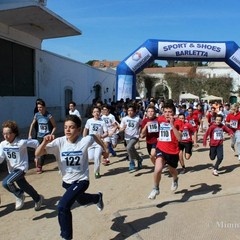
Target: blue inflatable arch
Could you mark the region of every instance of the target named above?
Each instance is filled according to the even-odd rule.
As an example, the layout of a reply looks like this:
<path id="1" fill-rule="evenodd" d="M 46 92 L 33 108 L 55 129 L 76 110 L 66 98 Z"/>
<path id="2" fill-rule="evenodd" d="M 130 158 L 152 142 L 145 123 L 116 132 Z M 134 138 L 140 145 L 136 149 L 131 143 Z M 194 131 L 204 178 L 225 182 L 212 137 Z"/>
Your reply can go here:
<path id="1" fill-rule="evenodd" d="M 117 68 L 116 91 L 116 96 L 117 100 L 129 98 L 133 100 L 136 96 L 136 74 L 143 70 L 150 63 L 157 59 L 158 60 L 169 60 L 192 61 L 210 61 L 214 62 L 221 61 L 225 62 L 233 69 L 240 74 L 240 48 L 235 42 L 231 41 L 222 41 L 218 42 L 212 41 L 179 41 L 163 40 L 149 39 L 127 57 L 119 64 Z"/>

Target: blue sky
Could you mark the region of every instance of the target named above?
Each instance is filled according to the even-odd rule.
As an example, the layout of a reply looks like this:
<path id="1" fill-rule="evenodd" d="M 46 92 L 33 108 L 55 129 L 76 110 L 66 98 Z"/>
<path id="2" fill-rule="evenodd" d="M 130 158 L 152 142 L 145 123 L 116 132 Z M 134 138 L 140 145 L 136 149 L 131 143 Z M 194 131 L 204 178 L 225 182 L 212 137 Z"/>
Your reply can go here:
<path id="1" fill-rule="evenodd" d="M 148 39 L 170 40 L 203 41 L 235 41 L 240 47 L 240 33 L 239 29 L 240 17 L 240 0 L 134 0 L 48 0 L 47 7 L 48 8 L 82 31 L 82 35 L 78 36 L 47 40 L 43 40 L 43 49 L 83 62 L 90 60 L 119 60 L 121 61 Z"/>

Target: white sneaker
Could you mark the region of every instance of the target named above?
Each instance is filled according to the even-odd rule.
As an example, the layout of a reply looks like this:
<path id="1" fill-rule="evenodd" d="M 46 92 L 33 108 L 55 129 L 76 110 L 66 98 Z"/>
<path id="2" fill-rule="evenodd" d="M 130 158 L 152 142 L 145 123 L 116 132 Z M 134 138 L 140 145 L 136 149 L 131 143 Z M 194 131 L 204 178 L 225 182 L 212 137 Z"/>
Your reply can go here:
<path id="1" fill-rule="evenodd" d="M 38 202 L 35 202 L 35 208 L 34 206 L 35 211 L 41 210 L 39 209 L 41 208 L 43 201 L 44 198 L 41 194 L 40 196 L 39 194 L 40 198 Z"/>
<path id="2" fill-rule="evenodd" d="M 212 173 L 214 176 L 218 176 L 218 172 L 215 168 Z"/>
<path id="3" fill-rule="evenodd" d="M 154 188 L 151 192 L 148 197 L 148 199 L 152 199 L 152 200 L 156 198 L 157 194 L 158 196 L 160 192 L 159 189 Z"/>
<path id="4" fill-rule="evenodd" d="M 240 162 L 240 155 L 238 155 L 238 159 Z"/>
<path id="5" fill-rule="evenodd" d="M 22 196 L 19 198 L 16 197 L 15 210 L 19 210 L 22 209 L 23 205 L 24 206 L 25 195 L 23 193 Z"/>
<path id="6" fill-rule="evenodd" d="M 176 191 L 178 187 L 178 176 L 177 179 L 172 181 L 171 189 L 172 191 Z"/>

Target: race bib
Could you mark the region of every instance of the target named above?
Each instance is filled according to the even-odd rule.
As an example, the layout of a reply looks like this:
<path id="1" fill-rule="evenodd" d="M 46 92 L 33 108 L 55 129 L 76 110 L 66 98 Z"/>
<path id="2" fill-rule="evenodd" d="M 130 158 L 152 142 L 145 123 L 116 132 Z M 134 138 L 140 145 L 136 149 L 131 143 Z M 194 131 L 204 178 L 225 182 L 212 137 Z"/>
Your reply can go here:
<path id="1" fill-rule="evenodd" d="M 216 140 L 222 140 L 223 138 L 223 130 L 221 129 L 215 129 L 213 135 L 213 139 Z"/>
<path id="2" fill-rule="evenodd" d="M 83 156 L 82 151 L 75 151 L 71 152 L 63 152 L 61 155 L 61 161 L 65 168 L 65 171 L 68 173 L 80 172 L 81 170 L 81 163 L 80 165 L 82 154 Z"/>
<path id="3" fill-rule="evenodd" d="M 134 129 L 136 125 L 136 122 L 132 120 L 127 120 L 127 127 L 131 129 Z"/>
<path id="4" fill-rule="evenodd" d="M 20 161 L 20 155 L 19 148 L 11 148 L 11 147 L 9 148 L 7 147 L 3 149 L 7 156 L 7 158 L 11 164 L 12 165 L 18 164 Z"/>
<path id="5" fill-rule="evenodd" d="M 99 134 L 100 136 L 101 132 L 101 125 L 99 124 L 93 124 L 95 123 L 91 124 L 91 126 L 90 133 L 93 134 Z"/>
<path id="6" fill-rule="evenodd" d="M 182 140 L 186 140 L 190 138 L 189 131 L 187 130 L 183 130 L 182 135 Z"/>
<path id="7" fill-rule="evenodd" d="M 157 122 L 153 121 L 155 122 L 150 122 L 150 125 L 148 125 L 148 133 L 152 133 L 157 132 L 159 131 L 158 122 Z"/>
<path id="8" fill-rule="evenodd" d="M 194 120 L 189 120 L 189 122 L 194 128 L 196 125 Z"/>
<path id="9" fill-rule="evenodd" d="M 231 128 L 235 128 L 235 130 L 238 126 L 238 121 L 236 120 L 230 120 L 230 126 Z"/>
<path id="10" fill-rule="evenodd" d="M 170 142 L 171 142 L 172 138 L 171 140 L 171 125 L 168 123 L 161 123 L 160 126 L 159 137 L 159 141 Z"/>
<path id="11" fill-rule="evenodd" d="M 44 134 L 49 132 L 48 125 L 47 123 L 39 123 L 39 133 L 43 133 Z"/>

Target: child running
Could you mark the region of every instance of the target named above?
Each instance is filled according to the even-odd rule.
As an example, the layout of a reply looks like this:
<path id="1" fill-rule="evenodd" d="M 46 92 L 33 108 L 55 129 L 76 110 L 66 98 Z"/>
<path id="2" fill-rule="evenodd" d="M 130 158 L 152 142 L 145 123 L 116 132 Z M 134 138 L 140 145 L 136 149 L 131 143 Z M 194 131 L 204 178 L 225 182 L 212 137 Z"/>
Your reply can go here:
<path id="1" fill-rule="evenodd" d="M 159 134 L 159 127 L 156 115 L 156 112 L 155 107 L 150 105 L 151 106 L 148 106 L 146 114 L 146 118 L 143 119 L 141 129 L 141 138 L 144 138 L 146 135 L 146 140 L 147 148 L 148 154 L 149 152 L 151 162 L 155 165 L 156 155 L 156 149 L 157 141 Z"/>
<path id="2" fill-rule="evenodd" d="M 127 116 L 123 118 L 120 124 L 120 131 L 124 131 L 124 137 L 126 141 L 127 146 L 126 147 L 128 155 L 129 165 L 129 171 L 132 172 L 136 170 L 135 167 L 135 160 L 137 160 L 137 164 L 138 170 L 143 168 L 142 167 L 142 159 L 135 148 L 136 143 L 139 141 L 141 122 L 141 121 L 140 117 L 136 115 L 136 107 L 133 105 L 128 105 L 128 106 L 127 110 L 128 114 Z"/>
<path id="3" fill-rule="evenodd" d="M 233 131 L 224 125 L 222 124 L 223 118 L 223 116 L 221 115 L 217 115 L 215 121 L 208 129 L 204 136 L 203 141 L 203 146 L 206 147 L 206 142 L 209 135 L 210 137 L 210 141 L 209 146 L 210 144 L 210 149 L 209 156 L 211 160 L 214 160 L 217 156 L 217 160 L 214 166 L 213 172 L 211 173 L 215 176 L 218 176 L 218 172 L 219 166 L 221 163 L 223 159 L 223 138 L 224 140 L 223 132 L 227 132 L 230 136 L 231 137 L 233 137 Z"/>
<path id="4" fill-rule="evenodd" d="M 238 159 L 240 162 L 240 116 L 239 105 L 238 103 L 234 103 L 231 107 L 231 112 L 227 115 L 226 120 L 226 125 L 234 132 L 234 136 L 233 137 L 231 140 L 231 149 L 234 153 L 235 151 L 235 143 L 237 148 Z"/>
<path id="5" fill-rule="evenodd" d="M 43 100 L 39 100 L 37 103 L 37 107 L 38 111 L 34 116 L 33 120 L 30 126 L 29 131 L 28 138 L 31 139 L 32 137 L 32 131 L 36 123 L 38 125 L 37 138 L 38 142 L 39 140 L 39 145 L 42 141 L 44 136 L 50 134 L 54 134 L 56 130 L 56 124 L 54 118 L 51 113 L 49 113 L 46 109 L 46 105 L 44 101 Z M 41 156 L 40 160 L 36 159 L 35 158 L 36 170 L 38 174 L 42 174 L 43 171 L 42 168 L 44 164 L 45 158 L 45 156 Z"/>
<path id="6" fill-rule="evenodd" d="M 182 128 L 182 137 L 180 142 L 179 143 L 179 160 L 182 167 L 181 172 L 179 173 L 184 174 L 186 171 L 186 169 L 184 161 L 184 156 L 186 160 L 189 160 L 191 158 L 192 154 L 192 148 L 194 143 L 194 147 L 198 147 L 197 141 L 196 130 L 191 124 L 185 121 L 185 117 L 184 113 L 180 113 L 178 116 L 179 123 Z"/>
<path id="7" fill-rule="evenodd" d="M 108 136 L 107 127 L 105 123 L 100 117 L 101 109 L 95 106 L 92 108 L 92 112 L 93 118 L 88 119 L 85 125 L 85 127 L 83 131 L 83 137 L 86 137 L 87 135 L 96 134 L 100 136 L 102 140 L 103 139 Z M 102 151 L 103 150 L 101 146 L 96 142 L 89 147 L 88 152 L 89 160 L 95 159 L 94 160 L 94 170 L 95 178 L 97 179 L 101 177 L 100 172 L 100 166 Z M 107 158 L 108 158 L 108 151 L 103 155 Z"/>
<path id="8" fill-rule="evenodd" d="M 89 186 L 89 176 L 88 153 L 88 148 L 95 142 L 105 150 L 106 148 L 98 135 L 94 135 L 92 134 L 81 139 L 80 135 L 81 127 L 81 119 L 75 115 L 70 115 L 66 117 L 64 124 L 64 130 L 65 136 L 54 139 L 54 135 L 48 135 L 44 137 L 43 141 L 36 150 L 36 156 L 40 156 L 47 153 L 54 154 L 56 157 L 63 181 L 62 185 L 66 190 L 66 191 L 60 200 L 58 206 L 58 220 L 60 225 L 61 237 L 68 240 L 73 238 L 72 219 L 71 208 L 75 201 L 82 205 L 96 204 L 99 211 L 103 210 L 104 205 L 103 202 L 102 193 L 93 194 L 85 193 Z"/>
<path id="9" fill-rule="evenodd" d="M 102 107 L 102 113 L 101 118 L 105 123 L 107 128 L 108 134 L 108 135 L 104 140 L 103 139 L 104 143 L 109 150 L 109 152 L 111 152 L 113 156 L 116 156 L 116 152 L 112 149 L 115 148 L 117 144 L 117 140 L 118 136 L 116 135 L 116 131 L 118 127 L 118 124 L 116 120 L 114 115 L 110 113 L 110 106 L 109 106 L 105 104 Z M 104 158 L 102 163 L 107 166 L 110 162 L 109 157 L 108 156 L 105 160 Z"/>
<path id="10" fill-rule="evenodd" d="M 17 123 L 13 121 L 7 121 L 2 124 L 3 132 L 3 136 L 5 140 L 0 143 L 0 163 L 2 163 L 6 158 L 9 174 L 3 179 L 2 184 L 4 188 L 15 195 L 16 199 L 15 210 L 19 210 L 23 208 L 24 204 L 25 197 L 24 192 L 31 196 L 35 203 L 35 210 L 38 211 L 42 207 L 43 196 L 38 194 L 36 190 L 26 181 L 25 175 L 27 171 L 29 166 L 28 157 L 27 147 L 35 148 L 39 145 L 38 140 L 28 139 L 19 139 L 19 129 Z"/>
<path id="11" fill-rule="evenodd" d="M 159 186 L 161 178 L 162 170 L 166 163 L 168 165 L 169 171 L 173 178 L 171 189 L 172 191 L 176 191 L 178 187 L 178 173 L 176 169 L 178 165 L 179 155 L 179 148 L 178 143 L 181 139 L 181 130 L 174 120 L 175 108 L 174 104 L 170 102 L 164 105 L 163 110 L 163 115 L 158 117 L 159 131 L 159 138 L 157 143 L 156 156 L 155 166 L 153 180 L 154 178 L 154 185 L 153 189 L 148 197 L 150 199 L 155 199 L 157 195 L 159 195 L 160 191 Z"/>

